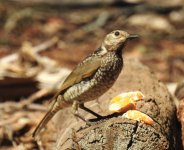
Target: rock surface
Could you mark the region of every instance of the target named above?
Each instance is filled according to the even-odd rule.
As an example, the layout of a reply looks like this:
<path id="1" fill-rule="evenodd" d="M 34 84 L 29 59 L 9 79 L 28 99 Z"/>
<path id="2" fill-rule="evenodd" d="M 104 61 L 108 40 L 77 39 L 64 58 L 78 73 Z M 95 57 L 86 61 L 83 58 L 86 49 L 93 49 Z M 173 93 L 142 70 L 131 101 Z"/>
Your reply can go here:
<path id="1" fill-rule="evenodd" d="M 177 111 L 177 115 L 178 119 L 179 120 L 181 124 L 182 136 L 182 143 L 184 148 L 184 81 L 183 81 L 179 84 L 178 85 L 176 89 L 175 94 L 176 97 L 179 101 L 179 106 Z"/>

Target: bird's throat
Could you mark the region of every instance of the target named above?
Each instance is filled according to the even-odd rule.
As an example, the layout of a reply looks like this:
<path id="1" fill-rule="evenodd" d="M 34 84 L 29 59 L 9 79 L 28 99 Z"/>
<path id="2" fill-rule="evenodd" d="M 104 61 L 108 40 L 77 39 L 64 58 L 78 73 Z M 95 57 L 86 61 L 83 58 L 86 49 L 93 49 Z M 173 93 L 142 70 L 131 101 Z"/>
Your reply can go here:
<path id="1" fill-rule="evenodd" d="M 124 43 L 121 45 L 115 50 L 117 55 L 122 56 L 123 49 L 124 49 L 126 44 Z"/>

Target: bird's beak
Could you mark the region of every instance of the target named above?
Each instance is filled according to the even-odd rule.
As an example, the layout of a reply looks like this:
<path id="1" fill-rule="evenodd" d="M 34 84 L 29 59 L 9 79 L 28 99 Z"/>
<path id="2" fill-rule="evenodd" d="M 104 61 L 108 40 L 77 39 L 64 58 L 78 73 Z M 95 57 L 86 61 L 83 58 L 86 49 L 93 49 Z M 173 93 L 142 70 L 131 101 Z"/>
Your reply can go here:
<path id="1" fill-rule="evenodd" d="M 134 39 L 139 37 L 139 36 L 135 34 L 130 34 L 127 39 L 131 39 L 129 40 Z"/>

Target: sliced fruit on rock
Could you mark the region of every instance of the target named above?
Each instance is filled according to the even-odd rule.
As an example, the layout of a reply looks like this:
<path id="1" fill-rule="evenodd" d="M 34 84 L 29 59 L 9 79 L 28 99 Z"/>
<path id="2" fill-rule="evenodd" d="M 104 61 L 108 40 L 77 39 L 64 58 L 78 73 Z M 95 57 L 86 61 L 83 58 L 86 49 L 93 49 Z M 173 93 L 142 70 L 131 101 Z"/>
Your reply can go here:
<path id="1" fill-rule="evenodd" d="M 144 98 L 145 96 L 139 91 L 134 91 L 136 92 L 131 92 L 123 93 L 117 96 L 112 99 L 109 106 L 109 110 L 113 112 L 125 112 L 129 110 L 133 110 L 136 109 L 136 101 L 138 101 Z"/>
<path id="2" fill-rule="evenodd" d="M 141 112 L 137 110 L 130 110 L 128 111 L 122 115 L 122 117 L 138 121 L 143 122 L 143 123 L 151 125 L 155 123 L 154 122 L 153 119 L 146 114 Z"/>

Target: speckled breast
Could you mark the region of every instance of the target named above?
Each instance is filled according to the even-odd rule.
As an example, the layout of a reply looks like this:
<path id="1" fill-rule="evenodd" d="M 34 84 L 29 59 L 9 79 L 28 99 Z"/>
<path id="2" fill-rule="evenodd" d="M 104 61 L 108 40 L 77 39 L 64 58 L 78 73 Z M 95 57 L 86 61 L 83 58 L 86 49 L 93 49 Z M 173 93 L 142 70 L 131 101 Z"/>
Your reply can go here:
<path id="1" fill-rule="evenodd" d="M 121 71 L 123 66 L 123 62 L 122 57 L 117 55 L 114 53 L 110 53 L 104 58 L 103 59 L 100 67 L 97 71 L 92 77 L 88 78 L 87 78 L 79 83 L 71 87 L 66 91 L 64 95 L 64 99 L 69 102 L 70 101 L 76 100 L 80 102 L 84 102 L 88 101 L 93 100 L 99 97 L 107 91 L 114 83 L 118 77 Z"/>

